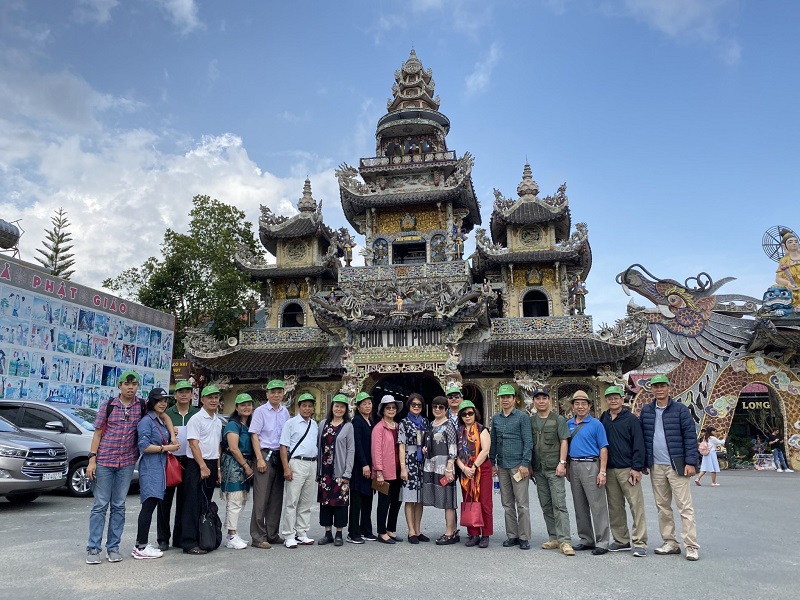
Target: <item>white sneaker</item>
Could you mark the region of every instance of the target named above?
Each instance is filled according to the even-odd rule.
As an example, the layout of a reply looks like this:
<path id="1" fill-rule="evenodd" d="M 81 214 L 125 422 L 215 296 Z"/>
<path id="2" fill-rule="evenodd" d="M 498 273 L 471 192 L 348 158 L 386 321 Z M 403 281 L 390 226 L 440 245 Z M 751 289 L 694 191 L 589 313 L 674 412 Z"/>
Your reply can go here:
<path id="1" fill-rule="evenodd" d="M 294 549 L 298 547 L 298 541 L 293 537 L 286 537 L 284 543 L 285 547 L 290 549 Z"/>
<path id="2" fill-rule="evenodd" d="M 794 471 L 791 469 L 787 469 L 789 468 L 785 469 L 785 472 L 789 473 L 793 473 Z"/>
<path id="3" fill-rule="evenodd" d="M 135 546 L 132 551 L 131 554 L 134 559 L 155 559 L 159 558 L 163 556 L 163 552 L 149 544 L 148 544 L 143 548 L 139 548 Z"/>
<path id="4" fill-rule="evenodd" d="M 304 535 L 302 536 L 298 536 L 297 538 L 297 542 L 301 545 L 313 545 L 316 541 Z"/>
<path id="5" fill-rule="evenodd" d="M 781 473 L 783 472 L 783 469 L 779 468 L 778 469 L 777 467 L 776 472 Z"/>
<path id="6" fill-rule="evenodd" d="M 233 534 L 235 535 L 228 536 L 226 543 L 226 547 L 230 549 L 234 549 L 238 550 L 247 548 L 248 543 L 239 537 L 238 534 Z"/>

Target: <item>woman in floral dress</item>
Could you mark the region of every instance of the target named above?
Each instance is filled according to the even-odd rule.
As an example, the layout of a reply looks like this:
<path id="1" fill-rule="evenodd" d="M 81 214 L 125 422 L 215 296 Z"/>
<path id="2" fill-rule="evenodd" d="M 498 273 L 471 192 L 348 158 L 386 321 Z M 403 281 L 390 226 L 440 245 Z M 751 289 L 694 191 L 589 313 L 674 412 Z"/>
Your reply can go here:
<path id="1" fill-rule="evenodd" d="M 424 457 L 422 448 L 425 433 L 429 427 L 429 422 L 422 414 L 424 399 L 419 393 L 413 393 L 409 396 L 408 405 L 408 416 L 399 423 L 398 437 L 400 460 L 400 476 L 403 482 L 401 492 L 401 499 L 405 504 L 405 514 L 409 532 L 408 539 L 409 543 L 416 544 L 422 541 L 426 542 L 431 540 L 422 534 L 420 529 L 423 510 L 422 498 L 423 466 Z"/>
<path id="2" fill-rule="evenodd" d="M 458 543 L 456 529 L 456 513 L 457 503 L 454 468 L 457 450 L 457 436 L 455 427 L 447 415 L 448 401 L 444 396 L 436 396 L 432 402 L 433 414 L 434 418 L 425 436 L 424 454 L 426 458 L 423 469 L 423 504 L 445 510 L 446 522 L 446 532 L 436 541 L 436 545 L 448 545 Z"/>
<path id="3" fill-rule="evenodd" d="M 349 484 L 352 472 L 355 450 L 353 427 L 350 421 L 349 410 L 349 399 L 344 394 L 338 394 L 333 397 L 326 419 L 319 425 L 317 476 L 318 482 L 318 501 L 320 505 L 320 523 L 325 529 L 325 535 L 316 544 L 321 545 L 332 543 L 336 546 L 343 546 L 343 529 L 347 524 L 350 493 Z M 332 526 L 336 527 L 335 539 L 332 533 Z"/>

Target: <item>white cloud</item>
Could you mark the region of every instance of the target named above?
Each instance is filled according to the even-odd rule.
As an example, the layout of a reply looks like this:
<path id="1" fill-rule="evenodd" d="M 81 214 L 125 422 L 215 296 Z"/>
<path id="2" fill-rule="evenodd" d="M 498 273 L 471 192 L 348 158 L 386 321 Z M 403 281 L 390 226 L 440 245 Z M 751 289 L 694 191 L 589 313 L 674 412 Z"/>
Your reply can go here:
<path id="1" fill-rule="evenodd" d="M 732 0 L 667 0 L 624 0 L 625 7 L 633 17 L 672 37 L 687 36 L 692 37 L 705 41 L 716 41 L 719 37 L 719 25 L 724 13 L 733 6 Z"/>
<path id="2" fill-rule="evenodd" d="M 465 81 L 467 92 L 470 95 L 482 92 L 489 86 L 493 69 L 497 64 L 502 56 L 502 51 L 497 43 L 492 43 L 486 57 L 476 63 L 472 72 L 467 76 Z"/>
<path id="3" fill-rule="evenodd" d="M 204 26 L 200 19 L 198 14 L 199 10 L 194 0 L 156 0 L 162 10 L 166 12 L 171 21 L 180 29 L 183 34 L 187 34 Z"/>
<path id="4" fill-rule="evenodd" d="M 93 22 L 99 24 L 104 24 L 111 20 L 111 11 L 118 6 L 119 0 L 79 0 L 75 11 L 76 17 L 79 22 Z"/>
<path id="5" fill-rule="evenodd" d="M 219 63 L 218 59 L 214 59 L 209 62 L 207 73 L 209 82 L 212 86 L 219 79 L 220 73 L 219 67 Z"/>

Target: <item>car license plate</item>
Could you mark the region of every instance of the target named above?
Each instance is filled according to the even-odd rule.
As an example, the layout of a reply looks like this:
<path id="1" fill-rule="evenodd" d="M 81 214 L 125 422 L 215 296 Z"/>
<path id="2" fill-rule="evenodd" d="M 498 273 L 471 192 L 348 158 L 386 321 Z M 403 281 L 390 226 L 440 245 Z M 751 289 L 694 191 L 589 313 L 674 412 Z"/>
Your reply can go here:
<path id="1" fill-rule="evenodd" d="M 63 473 L 59 472 L 54 472 L 56 473 L 44 473 L 42 476 L 42 481 L 57 480 L 62 479 L 63 477 Z"/>

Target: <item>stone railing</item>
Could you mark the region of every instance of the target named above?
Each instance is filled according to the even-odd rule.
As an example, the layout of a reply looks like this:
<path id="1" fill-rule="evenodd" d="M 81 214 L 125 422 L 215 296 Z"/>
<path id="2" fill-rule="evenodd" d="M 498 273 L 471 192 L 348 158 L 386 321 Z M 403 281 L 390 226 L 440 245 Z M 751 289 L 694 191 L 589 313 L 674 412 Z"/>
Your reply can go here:
<path id="1" fill-rule="evenodd" d="M 287 328 L 241 328 L 239 338 L 241 346 L 252 349 L 290 347 L 296 345 L 325 344 L 334 340 L 331 336 L 317 327 L 291 327 Z"/>
<path id="2" fill-rule="evenodd" d="M 592 316 L 579 316 L 524 317 L 520 318 L 499 318 L 491 320 L 491 333 L 492 339 L 548 339 L 568 337 L 589 338 L 594 336 Z"/>
<path id="3" fill-rule="evenodd" d="M 464 278 L 469 276 L 469 267 L 467 261 L 460 260 L 444 262 L 417 264 L 346 267 L 339 270 L 339 283 L 342 285 L 353 282 L 360 282 L 382 280 L 391 281 L 399 279 L 419 279 L 436 278 L 443 279 Z"/>
<path id="4" fill-rule="evenodd" d="M 400 156 L 387 156 L 367 158 L 360 159 L 360 168 L 366 168 L 382 167 L 391 165 L 420 164 L 425 163 L 448 162 L 456 161 L 456 155 L 455 151 L 436 151 L 438 152 L 418 153 L 412 153 Z"/>

